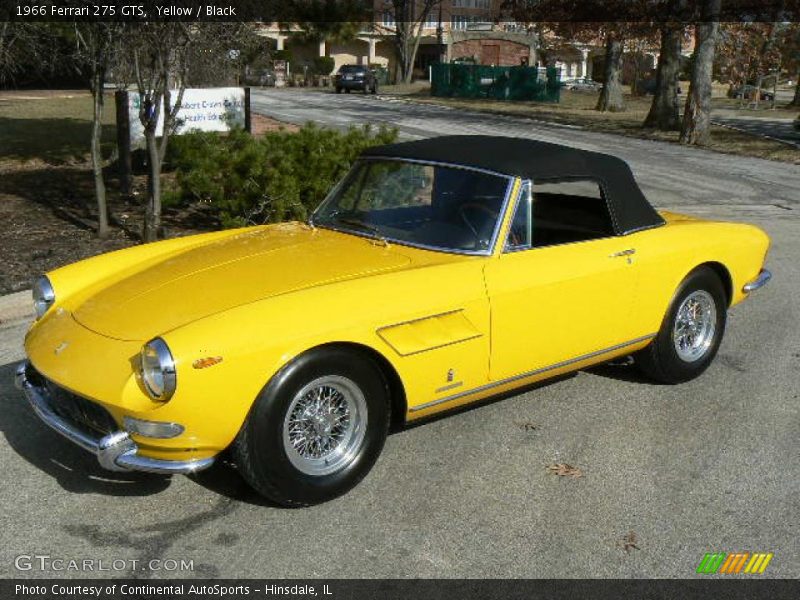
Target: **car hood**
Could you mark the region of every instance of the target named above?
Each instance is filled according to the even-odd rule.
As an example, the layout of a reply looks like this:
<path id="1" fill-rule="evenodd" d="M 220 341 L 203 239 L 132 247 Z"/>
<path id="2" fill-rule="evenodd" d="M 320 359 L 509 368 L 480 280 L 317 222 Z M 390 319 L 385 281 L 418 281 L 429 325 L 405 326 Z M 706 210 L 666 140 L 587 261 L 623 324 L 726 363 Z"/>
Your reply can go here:
<path id="1" fill-rule="evenodd" d="M 256 229 L 174 254 L 110 284 L 103 284 L 74 310 L 74 318 L 85 327 L 100 334 L 122 340 L 147 340 L 198 319 L 245 304 L 314 286 L 402 268 L 411 261 L 397 246 L 387 247 L 368 239 L 322 229 L 312 230 L 299 222 Z"/>

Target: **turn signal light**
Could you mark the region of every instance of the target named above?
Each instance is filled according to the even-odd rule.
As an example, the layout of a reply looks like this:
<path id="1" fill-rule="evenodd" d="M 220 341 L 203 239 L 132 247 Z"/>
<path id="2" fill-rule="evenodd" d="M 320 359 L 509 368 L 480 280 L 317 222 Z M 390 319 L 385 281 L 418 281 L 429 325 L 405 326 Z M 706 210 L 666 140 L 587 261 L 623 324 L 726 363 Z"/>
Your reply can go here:
<path id="1" fill-rule="evenodd" d="M 196 360 L 192 363 L 192 367 L 196 369 L 201 369 L 213 366 L 219 363 L 223 360 L 221 356 L 215 357 L 209 357 L 201 358 Z"/>

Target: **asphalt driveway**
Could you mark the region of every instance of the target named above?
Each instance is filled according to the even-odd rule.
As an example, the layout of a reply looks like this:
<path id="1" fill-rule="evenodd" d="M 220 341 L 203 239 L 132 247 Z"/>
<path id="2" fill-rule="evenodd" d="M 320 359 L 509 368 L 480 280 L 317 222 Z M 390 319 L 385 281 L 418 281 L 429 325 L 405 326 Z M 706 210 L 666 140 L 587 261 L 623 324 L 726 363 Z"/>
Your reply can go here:
<path id="1" fill-rule="evenodd" d="M 744 220 L 763 226 L 774 239 L 769 264 L 775 275 L 773 282 L 730 313 L 729 328 L 716 361 L 702 378 L 680 386 L 652 385 L 627 366 L 601 367 L 391 435 L 374 471 L 352 493 L 324 505 L 295 511 L 262 503 L 225 464 L 191 479 L 102 472 L 93 459 L 40 424 L 12 383 L 14 364 L 20 357 L 25 321 L 0 322 L 0 406 L 3 526 L 0 532 L 0 576 L 204 576 L 239 577 L 691 577 L 705 552 L 764 551 L 775 555 L 763 577 L 800 577 L 800 465 L 798 448 L 800 377 L 800 263 L 799 208 L 800 168 L 643 141 L 370 98 L 278 91 L 253 94 L 255 110 L 290 121 L 316 120 L 339 126 L 371 120 L 397 123 L 407 137 L 449 132 L 508 133 L 607 150 L 629 159 L 653 203 L 711 217 Z M 120 560 L 129 565 L 117 572 L 17 571 L 15 558 L 36 553 L 60 558 Z M 192 572 L 141 569 L 152 559 L 192 561 Z M 558 477 L 545 469 L 551 463 L 568 463 L 582 470 L 581 478 Z"/>
<path id="2" fill-rule="evenodd" d="M 735 111 L 717 110 L 712 116 L 713 122 L 753 134 L 778 140 L 795 146 L 800 150 L 800 132 L 794 128 L 794 118 L 784 118 L 770 117 L 768 111 L 758 115 L 751 116 Z"/>

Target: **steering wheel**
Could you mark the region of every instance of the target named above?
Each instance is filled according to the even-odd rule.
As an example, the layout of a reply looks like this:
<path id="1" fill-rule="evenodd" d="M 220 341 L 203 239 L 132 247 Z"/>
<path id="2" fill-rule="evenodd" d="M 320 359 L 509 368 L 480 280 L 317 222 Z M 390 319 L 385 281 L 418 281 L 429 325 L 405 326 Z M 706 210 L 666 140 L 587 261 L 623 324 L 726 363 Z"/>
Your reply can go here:
<path id="1" fill-rule="evenodd" d="M 489 216 L 493 223 L 498 218 L 498 213 L 492 210 L 483 204 L 475 202 L 468 202 L 459 206 L 457 213 L 461 219 L 475 236 L 477 246 L 483 242 L 487 242 L 489 240 L 482 240 L 481 235 L 479 232 L 480 226 L 476 227 L 470 220 L 467 215 L 467 209 L 473 209 L 482 212 Z"/>

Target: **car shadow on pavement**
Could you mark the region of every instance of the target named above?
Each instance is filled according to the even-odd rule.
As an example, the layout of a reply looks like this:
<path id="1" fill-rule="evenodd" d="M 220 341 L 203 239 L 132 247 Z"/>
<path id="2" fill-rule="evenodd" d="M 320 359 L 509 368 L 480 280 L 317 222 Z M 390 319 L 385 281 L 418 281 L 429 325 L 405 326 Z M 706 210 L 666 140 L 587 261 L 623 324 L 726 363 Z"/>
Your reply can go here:
<path id="1" fill-rule="evenodd" d="M 30 407 L 23 395 L 14 385 L 15 363 L 0 366 L 0 410 L 3 416 L 0 427 L 9 447 L 27 462 L 53 478 L 66 491 L 77 494 L 95 493 L 113 496 L 148 496 L 165 490 L 170 484 L 170 477 L 143 473 L 113 472 L 103 469 L 92 455 L 68 441 L 42 423 Z M 9 466 L 3 465 L 7 472 Z"/>
<path id="2" fill-rule="evenodd" d="M 238 502 L 263 507 L 286 508 L 259 495 L 240 475 L 226 451 L 218 459 L 210 468 L 190 476 L 195 483 L 214 493 Z"/>
<path id="3" fill-rule="evenodd" d="M 648 377 L 632 362 L 608 362 L 585 369 L 586 373 L 610 379 L 632 383 L 654 386 L 660 386 L 664 384 Z"/>

